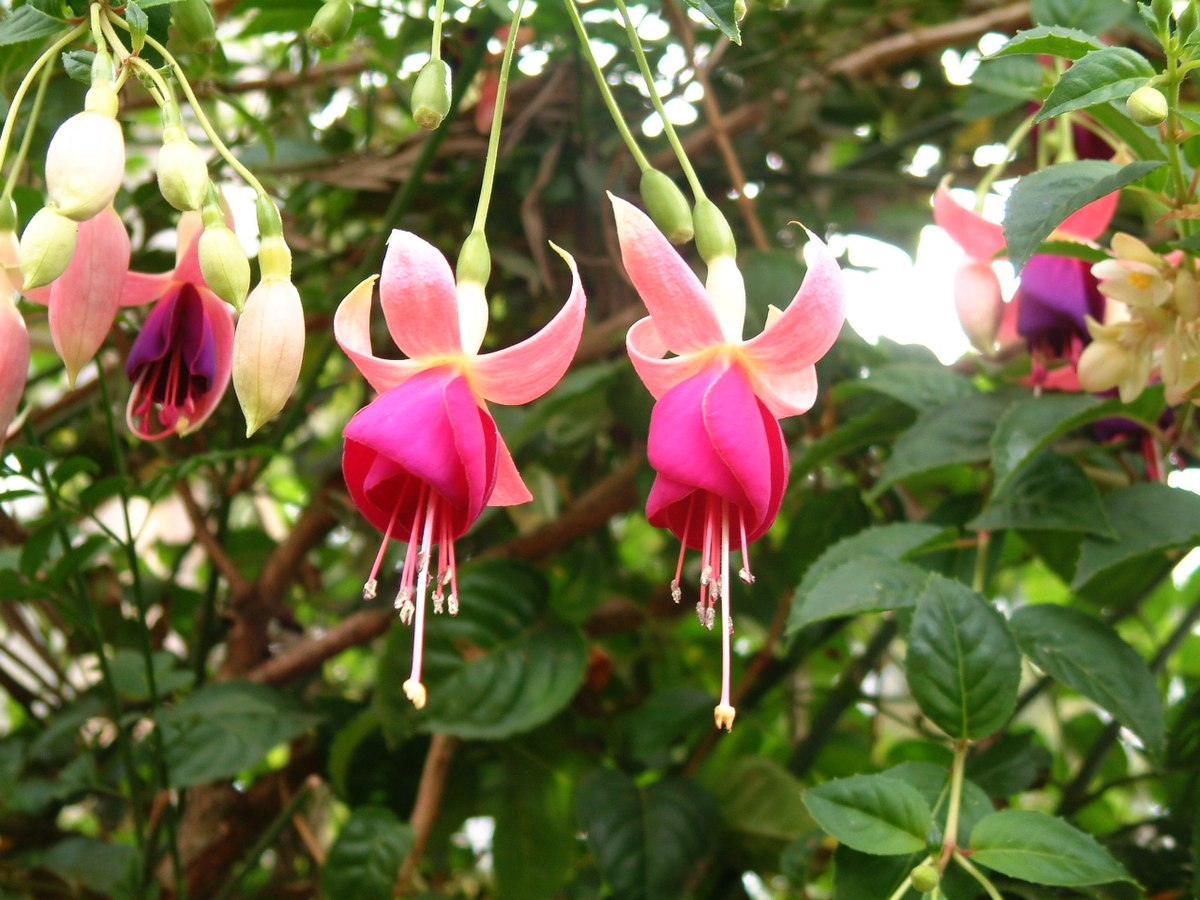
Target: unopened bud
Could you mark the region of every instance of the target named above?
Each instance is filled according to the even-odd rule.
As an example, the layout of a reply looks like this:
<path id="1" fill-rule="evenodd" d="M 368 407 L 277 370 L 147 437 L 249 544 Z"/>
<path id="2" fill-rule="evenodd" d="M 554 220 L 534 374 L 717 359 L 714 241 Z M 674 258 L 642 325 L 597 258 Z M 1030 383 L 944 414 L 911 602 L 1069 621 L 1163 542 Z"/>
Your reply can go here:
<path id="1" fill-rule="evenodd" d="M 1126 104 L 1126 110 L 1133 121 L 1140 125 L 1147 126 L 1154 126 L 1160 124 L 1166 119 L 1168 112 L 1168 103 L 1162 92 L 1152 85 L 1144 85 L 1132 93 L 1129 97 Z"/>
<path id="2" fill-rule="evenodd" d="M 938 888 L 940 880 L 938 869 L 932 863 L 926 862 L 915 868 L 911 874 L 912 888 L 921 893 L 930 893 Z"/>
<path id="3" fill-rule="evenodd" d="M 1196 277 L 1185 263 L 1176 273 L 1173 291 L 1173 298 L 1177 311 L 1185 320 L 1193 321 L 1200 317 L 1200 289 Z"/>
<path id="4" fill-rule="evenodd" d="M 11 300 L 0 298 L 0 448 L 2 448 L 10 424 L 16 412 L 26 381 L 30 359 L 30 339 L 20 312 Z"/>
<path id="5" fill-rule="evenodd" d="M 693 219 L 697 249 L 705 262 L 709 262 L 720 256 L 736 257 L 736 243 L 731 230 L 724 216 L 713 202 L 705 197 L 696 202 L 693 212 Z"/>
<path id="6" fill-rule="evenodd" d="M 111 204 L 121 184 L 125 166 L 125 150 L 121 127 L 110 113 L 90 108 L 71 117 L 61 124 L 52 139 L 47 153 L 45 170 L 47 189 L 52 203 L 62 215 L 79 222 L 89 219 Z M 88 99 L 99 89 L 93 88 Z"/>
<path id="7" fill-rule="evenodd" d="M 248 259 L 235 234 L 225 223 L 220 209 L 215 205 L 205 205 L 203 216 L 205 227 L 198 244 L 198 252 L 201 271 L 210 289 L 219 297 L 240 310 L 249 291 L 250 277 L 250 267 Z"/>
<path id="8" fill-rule="evenodd" d="M 207 0 L 181 0 L 171 4 L 172 22 L 177 30 L 179 37 L 197 53 L 206 54 L 212 51 L 217 43 L 215 22 L 212 11 Z"/>
<path id="9" fill-rule="evenodd" d="M 456 264 L 456 282 L 460 285 L 467 283 L 474 283 L 482 286 L 487 284 L 491 268 L 490 253 L 485 235 L 481 232 L 472 231 L 464 242 Z"/>
<path id="10" fill-rule="evenodd" d="M 78 223 L 62 215 L 51 205 L 38 211 L 26 227 L 19 244 L 20 268 L 24 275 L 23 291 L 46 285 L 63 274 L 70 262 L 74 251 L 78 233 Z"/>
<path id="11" fill-rule="evenodd" d="M 21 292 L 23 281 L 20 266 L 20 257 L 19 240 L 15 230 L 17 222 L 15 206 L 10 199 L 2 199 L 0 203 L 0 304 L 6 299 L 11 301 Z"/>
<path id="12" fill-rule="evenodd" d="M 318 48 L 328 47 L 345 37 L 350 29 L 353 17 L 354 8 L 351 0 L 327 0 L 316 13 L 306 34 L 309 43 Z"/>
<path id="13" fill-rule="evenodd" d="M 449 112 L 451 104 L 451 71 L 445 61 L 440 59 L 431 59 L 423 66 L 418 75 L 412 92 L 412 105 L 414 121 L 424 130 L 433 130 L 439 127 L 441 123 Z"/>
<path id="14" fill-rule="evenodd" d="M 290 397 L 298 380 L 303 357 L 305 329 L 301 299 L 294 285 L 286 279 L 264 279 L 247 298 L 234 338 L 232 372 L 234 388 L 247 423 L 247 438 L 279 412 Z"/>
<path id="15" fill-rule="evenodd" d="M 984 353 L 990 354 L 994 349 L 997 336 L 1003 318 L 1005 306 L 999 281 L 989 261 L 969 262 L 959 268 L 955 275 L 954 290 L 955 305 L 961 327 L 975 348 Z"/>
<path id="16" fill-rule="evenodd" d="M 186 135 L 181 125 L 174 122 L 178 119 L 177 109 L 173 115 L 167 113 L 164 106 L 163 144 L 157 159 L 157 179 L 160 191 L 170 205 L 180 211 L 198 210 L 204 202 L 209 184 L 207 164 L 203 153 Z"/>
<path id="17" fill-rule="evenodd" d="M 643 203 L 654 222 L 671 242 L 678 245 L 688 242 L 694 235 L 691 209 L 685 196 L 673 180 L 663 172 L 648 167 L 642 173 L 639 188 Z"/>

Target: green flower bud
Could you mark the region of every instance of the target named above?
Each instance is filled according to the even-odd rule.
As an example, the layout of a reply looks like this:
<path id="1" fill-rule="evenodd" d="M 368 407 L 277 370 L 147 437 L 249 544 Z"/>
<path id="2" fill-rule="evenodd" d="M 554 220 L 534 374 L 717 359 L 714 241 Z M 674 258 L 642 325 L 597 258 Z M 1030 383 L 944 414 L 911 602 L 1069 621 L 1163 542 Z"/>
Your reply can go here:
<path id="1" fill-rule="evenodd" d="M 489 248 L 485 235 L 480 232 L 472 231 L 465 240 L 459 255 L 456 267 L 456 282 L 461 285 L 468 282 L 480 285 L 486 285 L 490 276 L 491 265 Z"/>
<path id="2" fill-rule="evenodd" d="M 217 43 L 215 22 L 211 8 L 207 0 L 181 0 L 171 4 L 172 21 L 179 35 L 196 53 L 208 54 L 215 48 Z"/>
<path id="3" fill-rule="evenodd" d="M 215 204 L 204 206 L 204 216 L 205 228 L 198 245 L 199 261 L 204 278 L 211 290 L 219 297 L 240 310 L 249 291 L 250 279 L 250 267 L 248 259 L 235 234 L 225 223 L 223 214 Z"/>
<path id="4" fill-rule="evenodd" d="M 18 223 L 17 210 L 14 202 L 9 198 L 0 199 L 0 232 L 10 232 L 15 231 Z"/>
<path id="5" fill-rule="evenodd" d="M 173 102 L 163 107 L 163 143 L 157 159 L 157 179 L 160 191 L 170 205 L 179 211 L 198 210 L 205 200 L 209 185 L 209 179 L 206 160 L 202 152 L 186 135 L 181 125 L 178 109 Z"/>
<path id="6" fill-rule="evenodd" d="M 1152 85 L 1144 85 L 1132 93 L 1127 100 L 1126 110 L 1135 123 L 1145 126 L 1154 126 L 1160 124 L 1166 119 L 1168 112 L 1168 103 L 1162 92 Z"/>
<path id="7" fill-rule="evenodd" d="M 693 211 L 693 219 L 697 249 L 706 263 L 718 257 L 723 256 L 736 257 L 736 243 L 731 230 L 724 216 L 711 200 L 704 198 L 697 202 Z"/>
<path id="8" fill-rule="evenodd" d="M 932 863 L 926 862 L 914 869 L 911 874 L 912 887 L 920 893 L 932 893 L 939 885 L 940 879 L 938 869 Z"/>
<path id="9" fill-rule="evenodd" d="M 1195 0 L 1190 0 L 1178 16 L 1178 33 L 1186 43 L 1196 30 L 1200 20 L 1196 6 Z"/>
<path id="10" fill-rule="evenodd" d="M 654 222 L 672 243 L 679 245 L 688 242 L 694 235 L 691 209 L 685 196 L 673 180 L 664 173 L 652 168 L 647 168 L 642 174 L 639 187 L 642 200 Z"/>
<path id="11" fill-rule="evenodd" d="M 21 269 L 25 277 L 23 289 L 28 290 L 46 285 L 60 276 L 67 268 L 73 255 L 78 233 L 78 222 L 62 215 L 54 206 L 48 206 L 38 211 L 26 227 L 20 241 L 20 255 Z"/>
<path id="12" fill-rule="evenodd" d="M 416 80 L 412 95 L 413 118 L 419 126 L 426 130 L 434 130 L 439 126 L 449 112 L 451 104 L 451 71 L 443 59 L 431 59 L 420 71 Z"/>
<path id="13" fill-rule="evenodd" d="M 261 237 L 265 238 L 269 236 L 281 236 L 283 232 L 282 221 L 278 208 L 272 199 L 265 194 L 258 194 L 256 198 L 256 213 L 258 226 Z"/>
<path id="14" fill-rule="evenodd" d="M 320 48 L 328 47 L 345 37 L 351 26 L 354 9 L 352 0 L 327 0 L 315 15 L 307 32 L 307 40 L 314 46 Z"/>

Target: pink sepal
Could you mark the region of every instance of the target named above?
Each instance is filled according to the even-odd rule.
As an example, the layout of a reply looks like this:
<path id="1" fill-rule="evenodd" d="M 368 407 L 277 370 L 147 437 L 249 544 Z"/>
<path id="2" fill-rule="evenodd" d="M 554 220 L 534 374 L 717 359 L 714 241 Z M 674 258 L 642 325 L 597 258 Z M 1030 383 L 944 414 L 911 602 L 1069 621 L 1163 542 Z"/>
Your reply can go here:
<path id="1" fill-rule="evenodd" d="M 382 393 L 398 386 L 425 368 L 425 364 L 409 359 L 400 360 L 384 359 L 375 356 L 372 350 L 370 332 L 370 317 L 374 284 L 377 276 L 371 276 L 363 281 L 344 298 L 337 308 L 334 319 L 334 336 L 339 345 L 375 390 Z"/>
<path id="2" fill-rule="evenodd" d="M 406 231 L 394 230 L 390 236 L 380 279 L 380 295 L 385 321 L 393 339 L 405 356 L 412 358 L 458 355 L 462 353 L 457 294 L 454 278 L 449 265 L 440 251 L 416 235 Z"/>
<path id="3" fill-rule="evenodd" d="M 488 501 L 488 505 L 497 507 L 517 505 L 531 501 L 534 498 L 521 477 L 509 450 L 501 436 L 497 433 L 498 451 L 497 474 L 494 491 Z"/>
<path id="4" fill-rule="evenodd" d="M 0 298 L 0 449 L 3 448 L 8 428 L 15 414 L 26 383 L 30 359 L 30 341 L 23 317 L 13 302 Z"/>
<path id="5" fill-rule="evenodd" d="M 812 407 L 816 400 L 818 387 L 815 365 L 810 365 L 801 369 L 792 371 L 758 372 L 751 376 L 754 392 L 773 416 L 778 419 L 805 413 Z"/>
<path id="6" fill-rule="evenodd" d="M 933 212 L 935 221 L 973 260 L 992 260 L 1006 245 L 1002 225 L 988 220 L 978 213 L 961 205 L 953 196 L 946 178 L 934 193 Z"/>
<path id="7" fill-rule="evenodd" d="M 679 357 L 661 358 L 668 352 L 651 318 L 645 317 L 636 322 L 629 330 L 626 340 L 627 350 L 636 373 L 656 400 L 676 385 L 702 370 L 711 360 L 711 354 L 698 352 Z"/>

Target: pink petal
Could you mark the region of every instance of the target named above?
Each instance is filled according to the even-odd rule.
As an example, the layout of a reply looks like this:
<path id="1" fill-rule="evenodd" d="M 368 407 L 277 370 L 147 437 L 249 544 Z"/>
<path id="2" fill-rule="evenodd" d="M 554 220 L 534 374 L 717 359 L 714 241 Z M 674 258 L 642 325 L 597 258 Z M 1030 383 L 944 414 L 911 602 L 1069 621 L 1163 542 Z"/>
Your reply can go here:
<path id="1" fill-rule="evenodd" d="M 128 271 L 119 300 L 119 305 L 123 307 L 142 305 L 157 300 L 167 293 L 170 288 L 175 282 L 175 273 L 171 272 L 160 274 L 150 274 L 133 271 Z"/>
<path id="2" fill-rule="evenodd" d="M 496 484 L 487 505 L 498 507 L 517 505 L 531 501 L 533 497 L 523 480 L 502 437 L 498 435 L 498 458 Z"/>
<path id="3" fill-rule="evenodd" d="M 742 351 L 756 377 L 776 378 L 807 368 L 823 356 L 836 340 L 844 323 L 845 289 L 840 268 L 825 244 L 810 233 L 810 265 L 799 291 L 785 310 L 757 336 L 743 345 Z"/>
<path id="4" fill-rule="evenodd" d="M 382 393 L 398 386 L 425 368 L 425 364 L 412 360 L 393 360 L 376 357 L 371 348 L 370 322 L 373 288 L 377 276 L 371 276 L 363 281 L 343 299 L 334 315 L 334 335 L 339 345 L 375 390 Z"/>
<path id="5" fill-rule="evenodd" d="M 413 359 L 461 354 L 462 348 L 455 281 L 449 265 L 440 251 L 414 234 L 394 229 L 389 239 L 380 282 L 381 303 L 388 328 L 396 344 L 405 355 Z"/>
<path id="6" fill-rule="evenodd" d="M 0 449 L 2 449 L 9 426 L 16 412 L 26 381 L 30 359 L 30 341 L 23 318 L 14 303 L 0 298 Z"/>
<path id="7" fill-rule="evenodd" d="M 778 371 L 759 371 L 752 374 L 751 381 L 754 391 L 773 417 L 784 418 L 805 413 L 812 407 L 817 397 L 818 387 L 815 367 L 810 365 L 801 369 L 786 372 Z"/>
<path id="8" fill-rule="evenodd" d="M 197 430 L 217 408 L 231 379 L 233 347 L 235 332 L 232 307 L 219 298 L 205 287 L 197 286 L 212 330 L 216 349 L 216 364 L 212 382 L 208 391 L 196 398 L 196 406 L 191 422 L 181 434 L 189 434 Z"/>
<path id="9" fill-rule="evenodd" d="M 961 205 L 950 193 L 948 179 L 943 181 L 935 192 L 933 205 L 934 221 L 974 260 L 992 260 L 1006 245 L 1003 229 L 999 223 L 991 222 L 978 213 Z"/>
<path id="10" fill-rule="evenodd" d="M 472 362 L 472 380 L 478 395 L 490 401 L 504 405 L 521 405 L 542 396 L 562 378 L 574 357 L 583 327 L 586 301 L 573 258 L 559 250 L 570 267 L 572 275 L 572 289 L 567 302 L 551 321 L 532 337 L 503 350 L 478 355 Z"/>
<path id="11" fill-rule="evenodd" d="M 112 207 L 107 207 L 95 216 L 79 225 L 77 244 L 69 266 L 61 276 L 50 284 L 49 323 L 54 345 L 66 365 L 69 383 L 73 384 L 78 371 L 92 359 L 112 327 L 129 264 L 130 242 L 123 222 Z"/>
<path id="12" fill-rule="evenodd" d="M 697 373 L 711 362 L 711 355 L 703 352 L 696 352 L 677 357 L 663 358 L 668 351 L 659 334 L 653 320 L 649 317 L 643 317 L 630 328 L 626 340 L 627 351 L 636 372 L 651 394 L 657 399 L 676 385 Z"/>
<path id="13" fill-rule="evenodd" d="M 176 231 L 176 265 L 174 275 L 177 280 L 199 283 L 205 283 L 199 263 L 199 240 L 203 232 L 203 222 L 200 213 L 191 211 L 181 214 Z M 232 228 L 232 216 L 226 213 L 226 223 Z"/>
<path id="14" fill-rule="evenodd" d="M 1095 240 L 1106 230 L 1119 204 L 1120 192 L 1115 191 L 1088 204 L 1069 216 L 1056 230 L 1086 240 Z"/>
<path id="15" fill-rule="evenodd" d="M 675 249 L 645 214 L 627 202 L 611 194 L 624 267 L 654 321 L 659 334 L 668 349 L 681 355 L 725 342 L 712 302 L 700 281 Z"/>

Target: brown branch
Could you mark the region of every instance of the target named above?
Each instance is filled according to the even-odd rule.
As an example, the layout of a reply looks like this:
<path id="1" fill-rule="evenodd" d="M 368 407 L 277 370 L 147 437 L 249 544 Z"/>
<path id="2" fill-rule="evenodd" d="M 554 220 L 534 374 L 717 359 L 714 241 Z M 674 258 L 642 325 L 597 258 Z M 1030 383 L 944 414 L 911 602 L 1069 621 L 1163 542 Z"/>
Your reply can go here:
<path id="1" fill-rule="evenodd" d="M 203 548 L 212 564 L 225 579 L 234 595 L 243 595 L 251 588 L 249 583 L 210 531 L 203 512 L 200 508 L 186 480 L 180 480 L 177 484 L 176 489 L 192 527 L 195 539 Z"/>
<path id="2" fill-rule="evenodd" d="M 451 736 L 439 733 L 433 735 L 426 756 L 410 821 L 414 831 L 413 848 L 403 862 L 398 873 L 393 896 L 399 899 L 406 896 L 413 875 L 424 851 L 437 818 L 449 770 L 459 740 Z"/>
<path id="3" fill-rule="evenodd" d="M 320 636 L 298 643 L 282 653 L 256 666 L 245 676 L 250 680 L 267 684 L 282 684 L 315 671 L 326 660 L 351 647 L 362 645 L 386 632 L 395 616 L 391 609 L 373 608 L 355 612 Z"/>
<path id="4" fill-rule="evenodd" d="M 286 90 L 300 86 L 310 86 L 322 82 L 359 74 L 368 68 L 367 61 L 360 59 L 351 59 L 343 62 L 311 66 L 300 72 L 281 71 L 262 78 L 219 84 L 201 81 L 194 86 L 195 93 L 202 98 L 216 94 L 238 94 L 261 90 Z M 154 99 L 147 94 L 140 94 L 124 103 L 122 108 L 129 109 L 145 108 L 154 105 Z"/>

